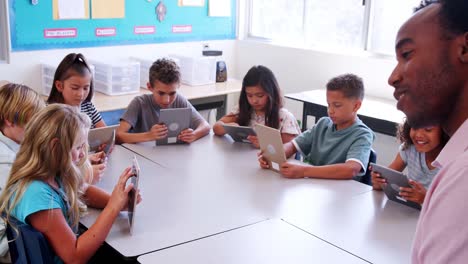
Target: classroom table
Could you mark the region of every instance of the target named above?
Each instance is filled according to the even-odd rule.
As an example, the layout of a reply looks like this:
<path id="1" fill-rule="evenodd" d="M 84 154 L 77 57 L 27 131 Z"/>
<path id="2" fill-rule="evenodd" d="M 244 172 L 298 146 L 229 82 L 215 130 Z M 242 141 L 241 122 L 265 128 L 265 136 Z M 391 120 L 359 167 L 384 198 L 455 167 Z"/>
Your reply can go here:
<path id="1" fill-rule="evenodd" d="M 225 82 L 223 82 L 206 85 L 195 86 L 191 86 L 183 84 L 180 85 L 178 92 L 188 99 L 197 110 L 217 109 L 217 120 L 226 114 L 227 95 L 229 94 L 236 93 L 241 91 L 242 83 L 240 80 L 234 79 L 229 79 Z M 93 102 L 98 110 L 102 112 L 112 111 L 126 109 L 131 100 L 136 96 L 144 94 L 151 94 L 150 90 L 141 88 L 139 93 L 133 94 L 109 96 L 102 93 L 96 92 L 93 98 Z"/>
<path id="2" fill-rule="evenodd" d="M 405 116 L 403 112 L 396 109 L 396 100 L 392 100 L 370 96 L 365 96 L 358 114 L 359 118 L 374 131 L 388 135 L 395 136 L 396 132 L 396 126 L 403 121 Z M 328 116 L 327 109 L 326 90 L 322 89 L 316 89 L 318 90 L 313 90 L 296 93 L 286 94 L 285 97 L 289 99 L 295 100 L 303 103 L 302 129 L 304 132 L 307 128 L 307 116 L 311 115 L 316 117 L 316 123 L 321 117 Z"/>
<path id="3" fill-rule="evenodd" d="M 387 199 L 384 193 L 380 191 L 372 191 L 338 201 L 323 201 L 315 203 L 311 203 L 307 215 L 290 213 L 282 218 L 287 222 L 330 243 L 363 259 L 372 263 L 401 263 L 410 263 L 412 241 L 420 211 Z"/>
<path id="4" fill-rule="evenodd" d="M 231 191 L 232 186 L 239 189 L 234 180 L 226 180 L 221 184 L 212 178 L 220 176 L 214 173 L 208 174 L 195 173 L 182 169 L 171 170 L 160 166 L 138 155 L 137 157 L 141 170 L 139 185 L 143 198 L 135 213 L 133 235 L 129 235 L 129 225 L 126 213 L 121 213 L 116 221 L 105 241 L 125 257 L 133 257 L 156 250 L 172 246 L 265 220 L 269 216 L 263 211 L 258 209 L 255 203 L 249 202 L 250 196 L 237 198 L 237 192 Z M 117 180 L 124 168 L 130 165 L 134 153 L 120 146 L 116 146 L 108 161 L 108 165 L 102 180 L 97 185 L 111 192 Z M 89 213 L 81 219 L 81 223 L 88 228 L 94 223 L 101 210 L 89 209 Z"/>
<path id="5" fill-rule="evenodd" d="M 259 168 L 256 156 L 258 151 L 249 144 L 235 142 L 228 136 L 221 137 L 210 134 L 190 144 L 155 146 L 154 142 L 117 146 L 110 158 L 107 171 L 99 186 L 110 191 L 124 167 L 130 164 L 132 156 L 136 155 L 141 167 L 140 186 L 144 200 L 136 211 L 134 234 L 128 234 L 128 222 L 124 213 L 118 218 L 105 241 L 124 256 L 133 258 L 153 252 L 152 256 L 173 259 L 170 263 L 181 261 L 185 252 L 219 240 L 220 255 L 213 253 L 210 257 L 219 258 L 221 263 L 229 261 L 222 252 L 227 252 L 232 247 L 229 241 L 254 236 L 261 240 L 266 238 L 256 231 L 256 226 L 268 219 L 281 219 L 313 236 L 310 247 L 323 247 L 314 242 L 317 238 L 362 260 L 374 263 L 405 263 L 409 261 L 411 246 L 419 211 L 387 200 L 382 192 L 372 191 L 371 186 L 350 180 L 298 179 L 286 179 L 276 172 Z M 244 256 L 237 251 L 240 263 L 245 258 L 262 258 L 266 249 L 260 248 L 258 254 L 252 251 Z M 88 227 L 96 220 L 99 210 L 92 210 L 82 221 Z M 291 256 L 298 254 L 296 250 L 284 248 L 284 254 Z M 248 230 L 236 237 L 241 230 Z M 243 247 L 241 242 L 236 248 Z M 292 235 L 292 239 L 300 239 Z"/>
<path id="6" fill-rule="evenodd" d="M 169 263 L 173 264 L 184 263 L 208 263 L 241 264 L 276 263 L 280 264 L 289 263 L 299 264 L 320 263 L 367 263 L 367 262 L 353 255 L 319 239 L 279 219 L 271 219 L 206 238 L 163 250 L 143 255 L 138 257 L 138 261 L 143 264 L 150 263 Z"/>
<path id="7" fill-rule="evenodd" d="M 217 184 L 224 185 L 226 180 L 233 179 L 236 183 L 231 191 L 242 197 L 253 186 L 257 191 L 253 193 L 257 196 L 254 201 L 258 204 L 259 208 L 270 208 L 269 216 L 276 216 L 285 211 L 298 209 L 302 206 L 307 206 L 307 202 L 317 199 L 333 200 L 360 194 L 371 191 L 373 187 L 354 181 L 311 179 L 299 179 L 291 180 L 283 177 L 277 172 L 261 169 L 258 163 L 257 154 L 259 150 L 254 148 L 251 144 L 234 142 L 228 135 L 220 137 L 210 133 L 210 134 L 190 144 L 156 146 L 153 141 L 135 144 L 124 144 L 123 146 L 136 153 L 141 155 L 163 167 L 174 169 L 185 169 L 196 174 L 214 174 L 213 179 Z M 240 185 L 239 189 L 233 188 Z"/>

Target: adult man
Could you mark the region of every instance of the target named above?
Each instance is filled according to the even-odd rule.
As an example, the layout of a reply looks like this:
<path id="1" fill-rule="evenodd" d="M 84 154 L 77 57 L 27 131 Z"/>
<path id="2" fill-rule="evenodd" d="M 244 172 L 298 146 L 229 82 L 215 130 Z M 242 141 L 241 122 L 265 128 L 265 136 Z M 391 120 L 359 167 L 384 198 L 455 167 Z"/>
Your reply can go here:
<path id="1" fill-rule="evenodd" d="M 397 65 L 389 78 L 389 84 L 395 87 L 394 96 L 398 101 L 397 107 L 407 115 L 408 120 L 413 127 L 421 127 L 440 124 L 451 138 L 433 164 L 442 168 L 428 191 L 421 213 L 414 240 L 412 258 L 413 263 L 466 263 L 468 259 L 468 204 L 466 200 L 468 193 L 468 48 L 468 0 L 441 0 L 435 4 L 422 4 L 422 9 L 416 12 L 399 30 L 396 40 Z"/>

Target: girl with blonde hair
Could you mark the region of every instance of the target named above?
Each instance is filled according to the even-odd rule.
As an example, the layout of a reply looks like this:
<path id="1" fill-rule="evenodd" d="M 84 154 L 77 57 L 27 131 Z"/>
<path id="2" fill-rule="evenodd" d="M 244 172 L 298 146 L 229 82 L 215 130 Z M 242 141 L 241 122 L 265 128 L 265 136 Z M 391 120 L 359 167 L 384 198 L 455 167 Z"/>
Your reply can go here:
<path id="1" fill-rule="evenodd" d="M 4 220 L 8 223 L 11 217 L 16 217 L 19 221 L 30 225 L 44 235 L 56 255 L 53 260 L 57 263 L 64 262 L 74 262 L 83 263 L 91 258 L 106 238 L 116 217 L 128 202 L 128 192 L 132 189 L 132 184 L 126 185 L 127 180 L 132 176 L 130 167 L 124 170 L 111 195 L 93 185 L 83 187 L 83 178 L 79 168 L 83 165 L 87 158 L 86 146 L 87 142 L 87 133 L 91 124 L 90 119 L 84 114 L 79 113 L 75 108 L 61 104 L 52 104 L 34 116 L 26 128 L 25 137 L 12 168 L 6 187 L 0 198 L 0 210 L 5 213 Z M 104 209 L 93 225 L 79 237 L 76 236 L 80 214 L 80 208 L 83 202 L 92 207 Z M 138 196 L 139 202 L 142 197 Z"/>
<path id="2" fill-rule="evenodd" d="M 40 95 L 32 89 L 24 85 L 8 83 L 0 87 L 0 192 L 2 191 L 6 182 L 16 155 L 19 149 L 19 145 L 22 141 L 24 136 L 24 128 L 33 115 L 46 106 Z M 5 263 L 9 262 L 8 245 L 6 236 L 1 236 L 0 243 L 0 263 Z M 4 232 L 3 222 L 0 226 L 0 233 Z"/>

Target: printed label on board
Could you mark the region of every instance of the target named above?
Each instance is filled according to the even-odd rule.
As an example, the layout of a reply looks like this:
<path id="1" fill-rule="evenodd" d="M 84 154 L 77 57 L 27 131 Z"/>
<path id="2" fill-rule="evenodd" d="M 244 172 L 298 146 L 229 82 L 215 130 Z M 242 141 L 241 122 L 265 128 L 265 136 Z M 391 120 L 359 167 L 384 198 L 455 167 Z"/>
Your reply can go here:
<path id="1" fill-rule="evenodd" d="M 135 26 L 134 29 L 134 34 L 153 34 L 157 31 L 156 30 L 155 26 Z"/>
<path id="2" fill-rule="evenodd" d="M 44 38 L 73 38 L 77 36 L 77 29 L 75 28 L 57 28 L 55 29 L 44 29 Z"/>
<path id="3" fill-rule="evenodd" d="M 115 36 L 116 34 L 116 28 L 114 27 L 110 27 L 112 28 L 96 28 L 95 31 L 95 35 L 98 36 Z"/>
<path id="4" fill-rule="evenodd" d="M 176 25 L 172 26 L 172 33 L 191 33 L 192 31 L 192 25 Z"/>

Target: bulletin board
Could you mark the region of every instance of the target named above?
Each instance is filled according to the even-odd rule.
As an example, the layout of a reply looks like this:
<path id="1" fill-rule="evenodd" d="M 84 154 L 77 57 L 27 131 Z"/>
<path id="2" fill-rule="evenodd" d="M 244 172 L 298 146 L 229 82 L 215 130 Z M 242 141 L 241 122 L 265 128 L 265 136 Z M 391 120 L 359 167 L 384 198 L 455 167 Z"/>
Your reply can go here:
<path id="1" fill-rule="evenodd" d="M 192 6 L 181 6 L 181 0 L 162 0 L 167 11 L 163 20 L 159 22 L 155 10 L 160 0 L 83 0 L 84 15 L 79 18 L 59 19 L 59 9 L 63 17 L 66 13 L 67 6 L 63 6 L 66 2 L 59 0 L 38 0 L 35 5 L 33 0 L 9 0 L 9 6 L 11 45 L 12 51 L 20 51 L 65 48 L 139 44 L 207 40 L 232 39 L 236 38 L 236 0 L 229 0 L 225 1 L 230 7 L 229 14 L 222 16 L 210 16 L 209 1 L 220 1 L 218 0 L 204 0 L 204 5 Z"/>

